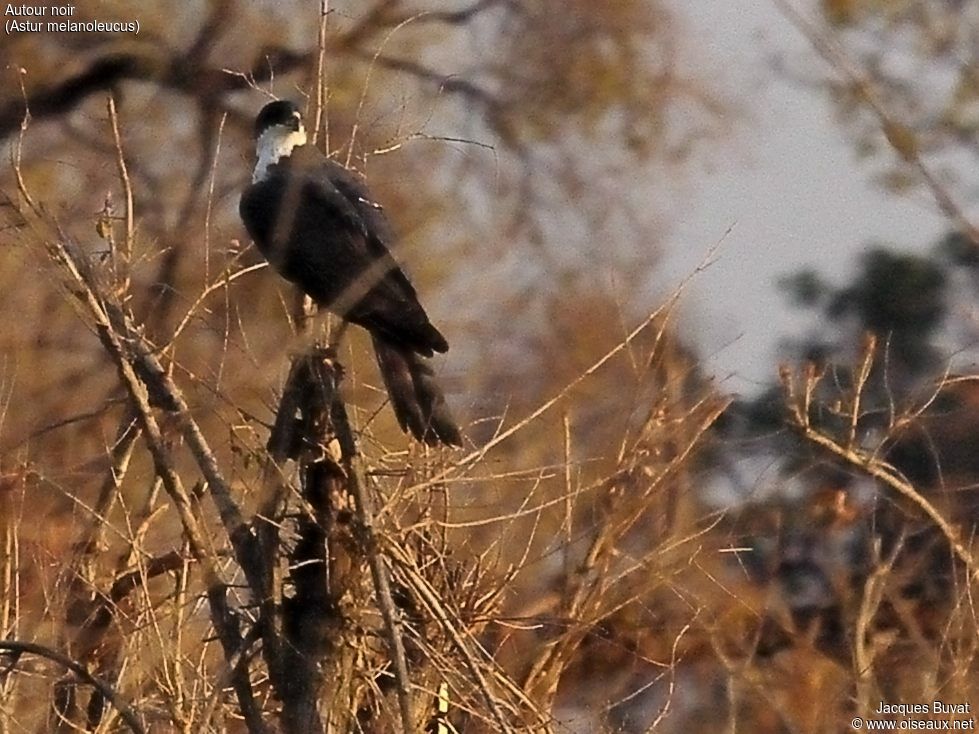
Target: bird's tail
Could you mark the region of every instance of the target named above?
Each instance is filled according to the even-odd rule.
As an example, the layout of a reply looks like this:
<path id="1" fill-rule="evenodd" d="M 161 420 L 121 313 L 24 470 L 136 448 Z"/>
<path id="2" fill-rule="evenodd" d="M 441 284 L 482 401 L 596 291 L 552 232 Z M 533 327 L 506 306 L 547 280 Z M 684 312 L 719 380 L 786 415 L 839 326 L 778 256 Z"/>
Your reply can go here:
<path id="1" fill-rule="evenodd" d="M 372 335 L 375 352 L 380 370 L 394 411 L 402 430 L 409 431 L 417 439 L 431 445 L 441 443 L 458 446 L 462 445 L 461 433 L 451 415 L 443 393 L 436 383 L 433 370 L 428 362 L 414 351 L 376 335 Z"/>

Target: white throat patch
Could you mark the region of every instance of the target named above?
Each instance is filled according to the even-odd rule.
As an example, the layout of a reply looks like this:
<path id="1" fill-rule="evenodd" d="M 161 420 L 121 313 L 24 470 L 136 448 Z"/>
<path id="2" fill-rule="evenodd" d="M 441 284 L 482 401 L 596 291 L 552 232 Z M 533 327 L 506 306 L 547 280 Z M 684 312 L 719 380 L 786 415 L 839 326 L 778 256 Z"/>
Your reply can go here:
<path id="1" fill-rule="evenodd" d="M 265 130 L 259 137 L 256 144 L 257 162 L 253 172 L 252 182 L 256 183 L 264 179 L 270 166 L 278 162 L 280 158 L 290 155 L 294 147 L 304 145 L 307 141 L 307 135 L 304 127 L 301 122 L 298 130 L 293 130 L 285 125 L 274 125 Z"/>

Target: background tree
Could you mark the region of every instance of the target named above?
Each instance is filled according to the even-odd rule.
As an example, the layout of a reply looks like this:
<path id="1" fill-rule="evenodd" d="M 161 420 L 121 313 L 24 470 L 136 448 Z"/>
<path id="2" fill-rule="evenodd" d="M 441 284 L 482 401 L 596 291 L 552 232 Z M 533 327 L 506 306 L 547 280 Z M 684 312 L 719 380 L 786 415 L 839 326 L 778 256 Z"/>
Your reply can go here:
<path id="1" fill-rule="evenodd" d="M 927 192 L 960 233 L 975 242 L 974 192 L 970 185 L 976 157 L 976 89 L 975 10 L 961 3 L 904 1 L 880 3 L 869 0 L 827 0 L 797 7 L 781 0 L 776 4 L 811 42 L 814 49 L 829 65 L 801 73 L 793 61 L 787 62 L 789 72 L 827 94 L 840 121 L 853 137 L 855 152 L 867 161 L 868 167 L 884 187 L 896 193 Z"/>

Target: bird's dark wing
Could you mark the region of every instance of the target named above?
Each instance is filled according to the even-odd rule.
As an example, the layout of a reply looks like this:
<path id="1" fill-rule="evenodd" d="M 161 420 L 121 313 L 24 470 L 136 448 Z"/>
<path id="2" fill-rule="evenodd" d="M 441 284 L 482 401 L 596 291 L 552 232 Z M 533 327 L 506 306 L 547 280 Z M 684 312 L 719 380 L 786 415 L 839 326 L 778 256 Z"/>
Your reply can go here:
<path id="1" fill-rule="evenodd" d="M 331 161 L 310 146 L 301 146 L 280 163 L 271 166 L 266 179 L 247 188 L 239 209 L 250 233 L 267 259 L 285 277 L 294 282 L 320 304 L 375 333 L 426 356 L 447 350 L 447 342 L 429 320 L 411 284 L 386 247 L 393 237 L 382 210 L 372 204 L 365 186 L 351 173 Z"/>
<path id="2" fill-rule="evenodd" d="M 321 156 L 324 165 L 320 170 L 329 182 L 350 204 L 362 225 L 365 236 L 365 244 L 371 257 L 388 263 L 392 266 L 385 271 L 386 286 L 398 290 L 403 298 L 417 301 L 417 294 L 408 277 L 391 255 L 389 248 L 394 241 L 394 234 L 382 207 L 374 201 L 362 178 L 334 161 Z"/>
<path id="3" fill-rule="evenodd" d="M 369 329 L 373 340 L 378 364 L 399 424 L 422 442 L 461 445 L 462 437 L 428 363 L 421 357 L 448 350 L 446 340 L 429 321 L 410 282 L 387 249 L 394 238 L 382 209 L 374 204 L 363 182 L 354 174 L 323 157 L 311 147 L 300 146 L 286 159 L 270 167 L 264 179 L 246 188 L 239 207 L 243 221 L 256 244 L 275 269 L 324 306 Z"/>

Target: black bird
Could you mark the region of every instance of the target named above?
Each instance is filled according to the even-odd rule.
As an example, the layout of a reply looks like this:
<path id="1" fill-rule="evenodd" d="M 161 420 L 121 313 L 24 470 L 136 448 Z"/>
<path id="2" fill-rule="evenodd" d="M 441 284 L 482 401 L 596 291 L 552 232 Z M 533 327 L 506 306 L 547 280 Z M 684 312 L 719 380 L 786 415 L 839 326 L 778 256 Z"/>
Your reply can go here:
<path id="1" fill-rule="evenodd" d="M 301 287 L 317 304 L 370 331 L 379 367 L 401 429 L 430 444 L 461 445 L 461 436 L 426 358 L 447 351 L 448 345 L 442 334 L 431 324 L 410 281 L 389 252 L 394 236 L 383 210 L 373 200 L 360 177 L 306 144 L 306 134 L 299 109 L 292 102 L 282 100 L 267 104 L 257 116 L 254 127 L 257 160 L 251 184 L 243 191 L 239 207 L 241 218 L 261 253 L 283 277 Z"/>

